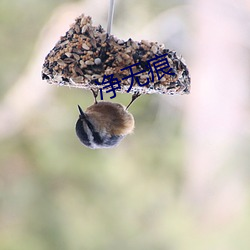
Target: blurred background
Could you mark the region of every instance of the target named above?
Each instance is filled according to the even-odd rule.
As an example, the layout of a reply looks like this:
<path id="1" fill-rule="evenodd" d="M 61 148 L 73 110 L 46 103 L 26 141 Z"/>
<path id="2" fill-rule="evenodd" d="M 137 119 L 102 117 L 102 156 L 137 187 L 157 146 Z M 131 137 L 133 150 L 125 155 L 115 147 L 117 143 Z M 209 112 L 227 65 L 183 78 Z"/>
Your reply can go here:
<path id="1" fill-rule="evenodd" d="M 136 121 L 135 133 L 129 136 L 115 149 L 91 150 L 82 146 L 75 135 L 74 126 L 78 117 L 77 104 L 85 108 L 93 103 L 92 94 L 88 91 L 64 87 L 52 86 L 41 80 L 41 70 L 44 58 L 81 12 L 91 16 L 95 25 L 101 24 L 106 29 L 109 0 L 72 1 L 68 0 L 1 0 L 0 7 L 0 250 L 108 250 L 112 249 L 127 250 L 223 250 L 250 250 L 250 84 L 250 2 L 246 0 L 168 0 L 138 0 L 116 1 L 114 21 L 112 33 L 122 39 L 158 41 L 184 57 L 189 68 L 192 82 L 191 94 L 186 96 L 171 96 L 149 95 L 139 98 L 130 110 Z M 125 105 L 130 101 L 131 95 L 119 94 L 115 101 Z"/>

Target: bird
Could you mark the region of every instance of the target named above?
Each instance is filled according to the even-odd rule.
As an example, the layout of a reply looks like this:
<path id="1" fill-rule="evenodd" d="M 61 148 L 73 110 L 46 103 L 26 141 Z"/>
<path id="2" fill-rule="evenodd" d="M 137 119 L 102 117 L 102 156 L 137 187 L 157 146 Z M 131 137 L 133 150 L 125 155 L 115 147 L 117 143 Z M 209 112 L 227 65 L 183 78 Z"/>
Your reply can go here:
<path id="1" fill-rule="evenodd" d="M 79 116 L 75 126 L 76 134 L 83 145 L 91 149 L 110 148 L 117 146 L 127 135 L 132 133 L 134 129 L 135 123 L 133 115 L 127 110 L 136 98 L 140 96 L 140 94 L 136 93 L 132 96 L 132 100 L 126 107 L 121 104 L 105 101 L 97 101 L 98 92 L 91 89 L 95 100 L 94 104 L 87 108 L 84 112 L 78 104 Z"/>

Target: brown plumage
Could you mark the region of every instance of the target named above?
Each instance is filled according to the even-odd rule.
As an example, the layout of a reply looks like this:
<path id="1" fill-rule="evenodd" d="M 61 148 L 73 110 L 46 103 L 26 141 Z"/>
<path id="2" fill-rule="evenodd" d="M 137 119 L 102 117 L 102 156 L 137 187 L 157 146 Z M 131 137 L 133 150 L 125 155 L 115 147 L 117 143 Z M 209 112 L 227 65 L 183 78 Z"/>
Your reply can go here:
<path id="1" fill-rule="evenodd" d="M 104 102 L 99 102 L 94 104 L 86 109 L 85 113 L 96 129 L 97 131 L 102 132 L 106 131 L 108 134 L 115 135 L 126 135 L 132 133 L 134 128 L 134 119 L 132 115 L 128 112 L 124 106 L 118 103 L 105 102 L 103 101 Z"/>
<path id="2" fill-rule="evenodd" d="M 86 146 L 92 149 L 103 148 L 110 148 L 118 145 L 123 138 L 127 135 L 133 132 L 134 126 L 134 119 L 132 115 L 127 110 L 128 108 L 140 94 L 133 95 L 132 99 L 126 109 L 123 105 L 118 103 L 104 102 L 106 101 L 97 102 L 96 98 L 98 93 L 92 90 L 95 99 L 95 103 L 86 109 L 85 113 L 78 104 L 79 113 L 80 114 L 76 124 L 76 133 L 80 141 Z"/>

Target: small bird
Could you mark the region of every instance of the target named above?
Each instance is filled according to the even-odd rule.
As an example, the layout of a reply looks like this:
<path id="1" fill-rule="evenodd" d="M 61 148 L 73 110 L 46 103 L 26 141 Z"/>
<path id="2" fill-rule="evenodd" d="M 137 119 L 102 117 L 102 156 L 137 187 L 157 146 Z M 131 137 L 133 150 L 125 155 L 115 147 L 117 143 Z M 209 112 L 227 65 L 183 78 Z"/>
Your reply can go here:
<path id="1" fill-rule="evenodd" d="M 118 145 L 123 138 L 127 135 L 132 133 L 134 128 L 134 119 L 131 113 L 127 111 L 128 108 L 139 95 L 138 93 L 134 94 L 131 101 L 127 107 L 127 108 L 122 105 L 118 103 L 114 103 L 105 101 L 97 102 L 98 92 L 92 91 L 95 99 L 95 103 L 86 109 L 85 113 L 79 105 L 78 106 L 79 112 L 80 114 L 75 127 L 77 136 L 83 144 L 87 147 L 92 149 L 105 148 L 110 148 Z"/>

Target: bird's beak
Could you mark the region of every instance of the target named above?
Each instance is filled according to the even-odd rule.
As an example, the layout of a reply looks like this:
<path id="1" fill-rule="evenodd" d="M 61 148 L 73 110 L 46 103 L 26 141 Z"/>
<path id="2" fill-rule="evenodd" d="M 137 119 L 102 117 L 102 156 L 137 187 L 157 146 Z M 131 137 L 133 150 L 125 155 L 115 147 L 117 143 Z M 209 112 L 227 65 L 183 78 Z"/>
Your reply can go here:
<path id="1" fill-rule="evenodd" d="M 79 105 L 78 104 L 78 109 L 80 114 L 80 118 L 86 118 L 85 114 Z"/>

